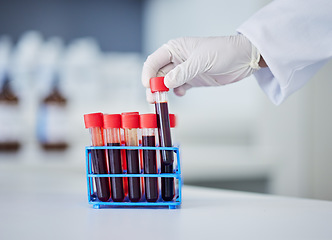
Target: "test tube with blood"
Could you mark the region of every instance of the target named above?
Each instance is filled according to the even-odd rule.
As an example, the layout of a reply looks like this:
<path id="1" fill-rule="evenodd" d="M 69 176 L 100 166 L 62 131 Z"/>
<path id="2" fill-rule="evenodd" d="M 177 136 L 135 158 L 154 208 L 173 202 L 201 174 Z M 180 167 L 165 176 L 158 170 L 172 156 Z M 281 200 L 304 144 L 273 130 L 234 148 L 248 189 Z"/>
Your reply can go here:
<path id="1" fill-rule="evenodd" d="M 140 117 L 140 126 L 142 133 L 142 147 L 156 147 L 156 141 L 155 134 L 157 126 L 157 119 L 156 114 L 141 114 Z M 154 202 L 158 200 L 159 193 L 158 186 L 158 177 L 144 177 L 145 187 L 145 197 L 148 202 Z M 156 150 L 151 150 L 143 149 L 143 156 L 144 174 L 157 174 L 157 169 Z"/>
<path id="2" fill-rule="evenodd" d="M 150 79 L 150 84 L 151 92 L 153 93 L 155 102 L 155 108 L 157 116 L 157 121 L 159 136 L 159 147 L 172 147 L 172 143 L 170 125 L 169 115 L 168 108 L 168 101 L 167 94 L 169 90 L 164 84 L 164 77 L 155 77 Z M 165 150 L 161 150 L 161 173 L 173 173 L 173 169 L 174 155 L 173 151 Z M 171 201 L 174 196 L 174 178 L 162 177 L 161 182 L 162 198 L 166 201 Z"/>
<path id="3" fill-rule="evenodd" d="M 92 146 L 104 146 L 103 129 L 103 113 L 92 113 L 84 115 L 85 127 L 89 129 L 91 137 Z M 108 168 L 106 158 L 106 154 L 104 149 L 91 149 L 91 157 L 93 170 L 95 174 L 108 174 Z M 108 177 L 95 177 L 97 196 L 100 201 L 105 202 L 110 199 L 110 182 Z"/>
<path id="4" fill-rule="evenodd" d="M 139 113 L 125 113 L 121 114 L 122 128 L 124 129 L 125 141 L 126 146 L 139 146 L 138 138 L 139 122 Z M 137 149 L 126 149 L 127 174 L 140 174 L 139 150 Z M 134 202 L 138 202 L 141 197 L 141 188 L 140 177 L 128 177 L 128 189 L 129 197 L 130 201 Z"/>
<path id="5" fill-rule="evenodd" d="M 120 137 L 121 119 L 121 114 L 104 114 L 104 125 L 105 141 L 108 146 L 114 146 L 119 147 L 121 141 Z M 108 152 L 108 157 L 110 172 L 112 174 L 123 174 L 121 159 L 121 149 L 108 149 L 107 154 Z M 123 179 L 122 177 L 111 177 L 111 184 L 112 200 L 115 202 L 120 202 L 124 200 L 124 196 Z"/>

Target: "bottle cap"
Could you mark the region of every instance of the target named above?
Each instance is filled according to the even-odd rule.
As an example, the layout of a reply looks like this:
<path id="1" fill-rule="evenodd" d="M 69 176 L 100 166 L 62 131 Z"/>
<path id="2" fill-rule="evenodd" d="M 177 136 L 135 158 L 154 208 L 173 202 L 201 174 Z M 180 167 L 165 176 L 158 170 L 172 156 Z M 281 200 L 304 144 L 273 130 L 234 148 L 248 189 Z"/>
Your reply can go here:
<path id="1" fill-rule="evenodd" d="M 169 114 L 170 126 L 171 128 L 175 128 L 176 126 L 176 118 L 175 114 Z"/>
<path id="2" fill-rule="evenodd" d="M 104 114 L 103 118 L 104 122 L 104 128 L 121 128 L 121 115 L 119 114 Z"/>
<path id="3" fill-rule="evenodd" d="M 157 128 L 157 118 L 156 114 L 141 114 L 140 117 L 140 128 Z"/>
<path id="4" fill-rule="evenodd" d="M 136 112 L 132 113 L 125 113 L 121 114 L 122 128 L 138 128 L 140 127 L 139 118 L 139 114 Z"/>
<path id="5" fill-rule="evenodd" d="M 103 127 L 103 114 L 99 112 L 97 113 L 85 114 L 84 117 L 85 126 L 86 128 L 99 127 Z"/>
<path id="6" fill-rule="evenodd" d="M 150 88 L 152 93 L 157 92 L 169 91 L 169 88 L 166 87 L 164 83 L 164 77 L 155 77 L 150 79 Z"/>

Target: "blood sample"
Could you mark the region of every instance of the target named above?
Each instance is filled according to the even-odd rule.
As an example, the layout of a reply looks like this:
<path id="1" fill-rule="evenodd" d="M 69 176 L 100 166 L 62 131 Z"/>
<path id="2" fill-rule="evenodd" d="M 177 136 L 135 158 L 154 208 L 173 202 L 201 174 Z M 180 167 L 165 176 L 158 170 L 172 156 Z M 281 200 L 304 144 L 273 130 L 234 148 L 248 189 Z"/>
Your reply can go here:
<path id="1" fill-rule="evenodd" d="M 157 119 L 156 114 L 141 114 L 140 117 L 140 127 L 142 130 L 142 147 L 156 147 L 155 133 L 155 129 L 157 128 Z M 154 202 L 158 200 L 159 191 L 158 188 L 158 178 L 154 177 L 144 177 L 145 187 L 145 197 L 148 202 Z M 143 156 L 144 174 L 156 174 L 157 170 L 156 151 L 154 150 L 143 150 Z"/>
<path id="2" fill-rule="evenodd" d="M 120 142 L 121 142 L 120 138 L 121 118 L 121 114 L 104 114 L 104 127 L 105 139 L 107 146 L 120 146 Z M 121 159 L 121 149 L 108 149 L 108 159 L 109 163 L 110 173 L 115 174 L 123 174 Z M 123 177 L 111 177 L 111 184 L 112 200 L 115 202 L 120 202 L 124 200 Z"/>
<path id="3" fill-rule="evenodd" d="M 168 104 L 167 93 L 169 90 L 164 84 L 164 77 L 156 77 L 150 79 L 150 87 L 155 99 L 155 108 L 157 116 L 157 121 L 159 136 L 159 143 L 160 147 L 172 147 L 172 143 L 170 127 L 170 123 L 168 109 Z M 161 173 L 173 173 L 173 166 L 174 158 L 173 151 L 161 150 Z M 162 196 L 163 200 L 167 201 L 171 201 L 174 196 L 174 178 L 166 178 L 162 177 L 161 180 L 161 184 Z"/>
<path id="4" fill-rule="evenodd" d="M 92 146 L 104 146 L 103 131 L 103 113 L 93 113 L 84 115 L 85 127 L 89 129 L 91 136 Z M 101 149 L 92 149 L 91 152 L 92 166 L 95 174 L 108 174 L 108 170 L 105 150 Z M 109 178 L 105 177 L 95 177 L 96 184 L 97 196 L 100 201 L 105 202 L 110 199 L 110 185 Z"/>
<path id="5" fill-rule="evenodd" d="M 138 146 L 138 140 L 139 118 L 139 113 L 126 113 L 122 114 L 121 113 L 122 127 L 124 130 L 125 138 L 125 142 L 126 146 Z M 126 149 L 127 174 L 140 174 L 139 159 L 139 153 L 138 149 Z M 130 201 L 134 202 L 138 202 L 141 197 L 141 188 L 140 177 L 128 177 L 128 189 L 129 197 Z"/>

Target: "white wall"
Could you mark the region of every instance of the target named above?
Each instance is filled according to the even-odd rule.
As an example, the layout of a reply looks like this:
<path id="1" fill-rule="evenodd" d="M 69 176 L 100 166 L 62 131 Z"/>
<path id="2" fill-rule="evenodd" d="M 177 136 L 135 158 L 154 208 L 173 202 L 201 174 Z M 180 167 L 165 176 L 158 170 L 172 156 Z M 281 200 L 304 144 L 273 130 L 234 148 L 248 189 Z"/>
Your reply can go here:
<path id="1" fill-rule="evenodd" d="M 253 0 L 249 1 L 241 0 L 234 0 L 232 1 L 222 0 L 146 0 L 144 19 L 144 29 L 143 39 L 144 49 L 146 53 L 150 53 L 170 39 L 185 36 L 213 36 L 234 34 L 237 27 L 259 9 L 270 1 L 268 0 Z"/>
<path id="2" fill-rule="evenodd" d="M 332 190 L 331 186 L 332 178 L 332 129 L 331 125 L 332 121 L 332 109 L 331 105 L 332 101 L 332 60 L 327 65 L 323 67 L 319 73 L 314 77 L 312 87 L 313 98 L 311 103 L 312 109 L 312 122 L 313 126 L 311 134 L 313 135 L 310 143 L 312 147 L 312 161 L 310 166 L 312 183 L 311 184 L 311 196 L 316 198 L 332 200 Z"/>

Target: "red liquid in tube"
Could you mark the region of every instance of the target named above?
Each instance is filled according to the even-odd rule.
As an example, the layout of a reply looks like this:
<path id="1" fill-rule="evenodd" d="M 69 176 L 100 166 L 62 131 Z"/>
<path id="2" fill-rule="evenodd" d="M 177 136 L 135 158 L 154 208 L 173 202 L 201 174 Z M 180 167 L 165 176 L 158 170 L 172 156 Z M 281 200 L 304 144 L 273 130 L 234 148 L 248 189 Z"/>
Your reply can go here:
<path id="1" fill-rule="evenodd" d="M 164 84 L 164 77 L 156 77 L 150 79 L 150 85 L 151 91 L 154 95 L 155 103 L 155 108 L 157 116 L 157 123 L 159 135 L 159 143 L 160 147 L 172 147 L 172 143 L 169 117 L 167 93 L 169 90 Z M 162 196 L 163 200 L 167 201 L 171 201 L 174 196 L 174 178 L 166 178 L 162 177 L 161 180 L 161 184 Z M 174 155 L 172 151 L 161 150 L 161 173 L 173 173 L 173 169 Z"/>
<path id="2" fill-rule="evenodd" d="M 156 145 L 155 134 L 155 130 L 157 127 L 156 114 L 144 114 L 140 116 L 140 124 L 142 131 L 142 147 L 155 147 Z M 145 197 L 148 202 L 154 202 L 158 200 L 159 195 L 158 182 L 158 178 L 154 177 L 144 177 L 145 187 Z M 156 150 L 143 150 L 143 156 L 144 174 L 157 174 L 157 169 Z"/>
<path id="3" fill-rule="evenodd" d="M 137 134 L 139 127 L 139 113 L 125 113 L 121 114 L 122 124 L 122 128 L 124 129 L 126 146 L 138 146 L 138 134 Z M 139 149 L 127 149 L 126 152 L 126 156 L 127 174 L 140 174 Z M 138 202 L 141 198 L 141 186 L 140 177 L 128 177 L 128 192 L 130 201 L 134 202 Z"/>
<path id="4" fill-rule="evenodd" d="M 126 150 L 127 171 L 130 174 L 135 174 L 140 173 L 139 164 L 139 151 L 137 150 Z M 140 178 L 138 177 L 129 177 L 128 180 L 128 187 L 129 199 L 133 202 L 137 202 L 139 201 L 141 197 Z"/>
<path id="5" fill-rule="evenodd" d="M 120 146 L 121 139 L 120 138 L 121 118 L 121 114 L 104 114 L 104 124 L 105 140 L 108 146 Z M 123 172 L 122 168 L 121 153 L 121 149 L 108 149 L 107 153 L 108 153 L 109 166 L 111 174 L 122 174 Z M 123 177 L 111 177 L 111 184 L 112 200 L 115 202 L 123 202 L 125 194 L 124 196 Z"/>
<path id="6" fill-rule="evenodd" d="M 103 113 L 93 113 L 91 114 L 85 114 L 84 119 L 86 128 L 89 128 L 92 142 L 92 146 L 104 146 L 103 131 Z M 95 174 L 108 174 L 108 171 L 106 159 L 105 150 L 101 149 L 91 149 L 91 154 L 92 166 Z M 110 190 L 110 183 L 109 178 L 105 177 L 95 177 L 96 184 L 96 188 L 97 194 L 98 199 L 103 202 L 107 202 L 110 198 L 111 195 Z"/>

